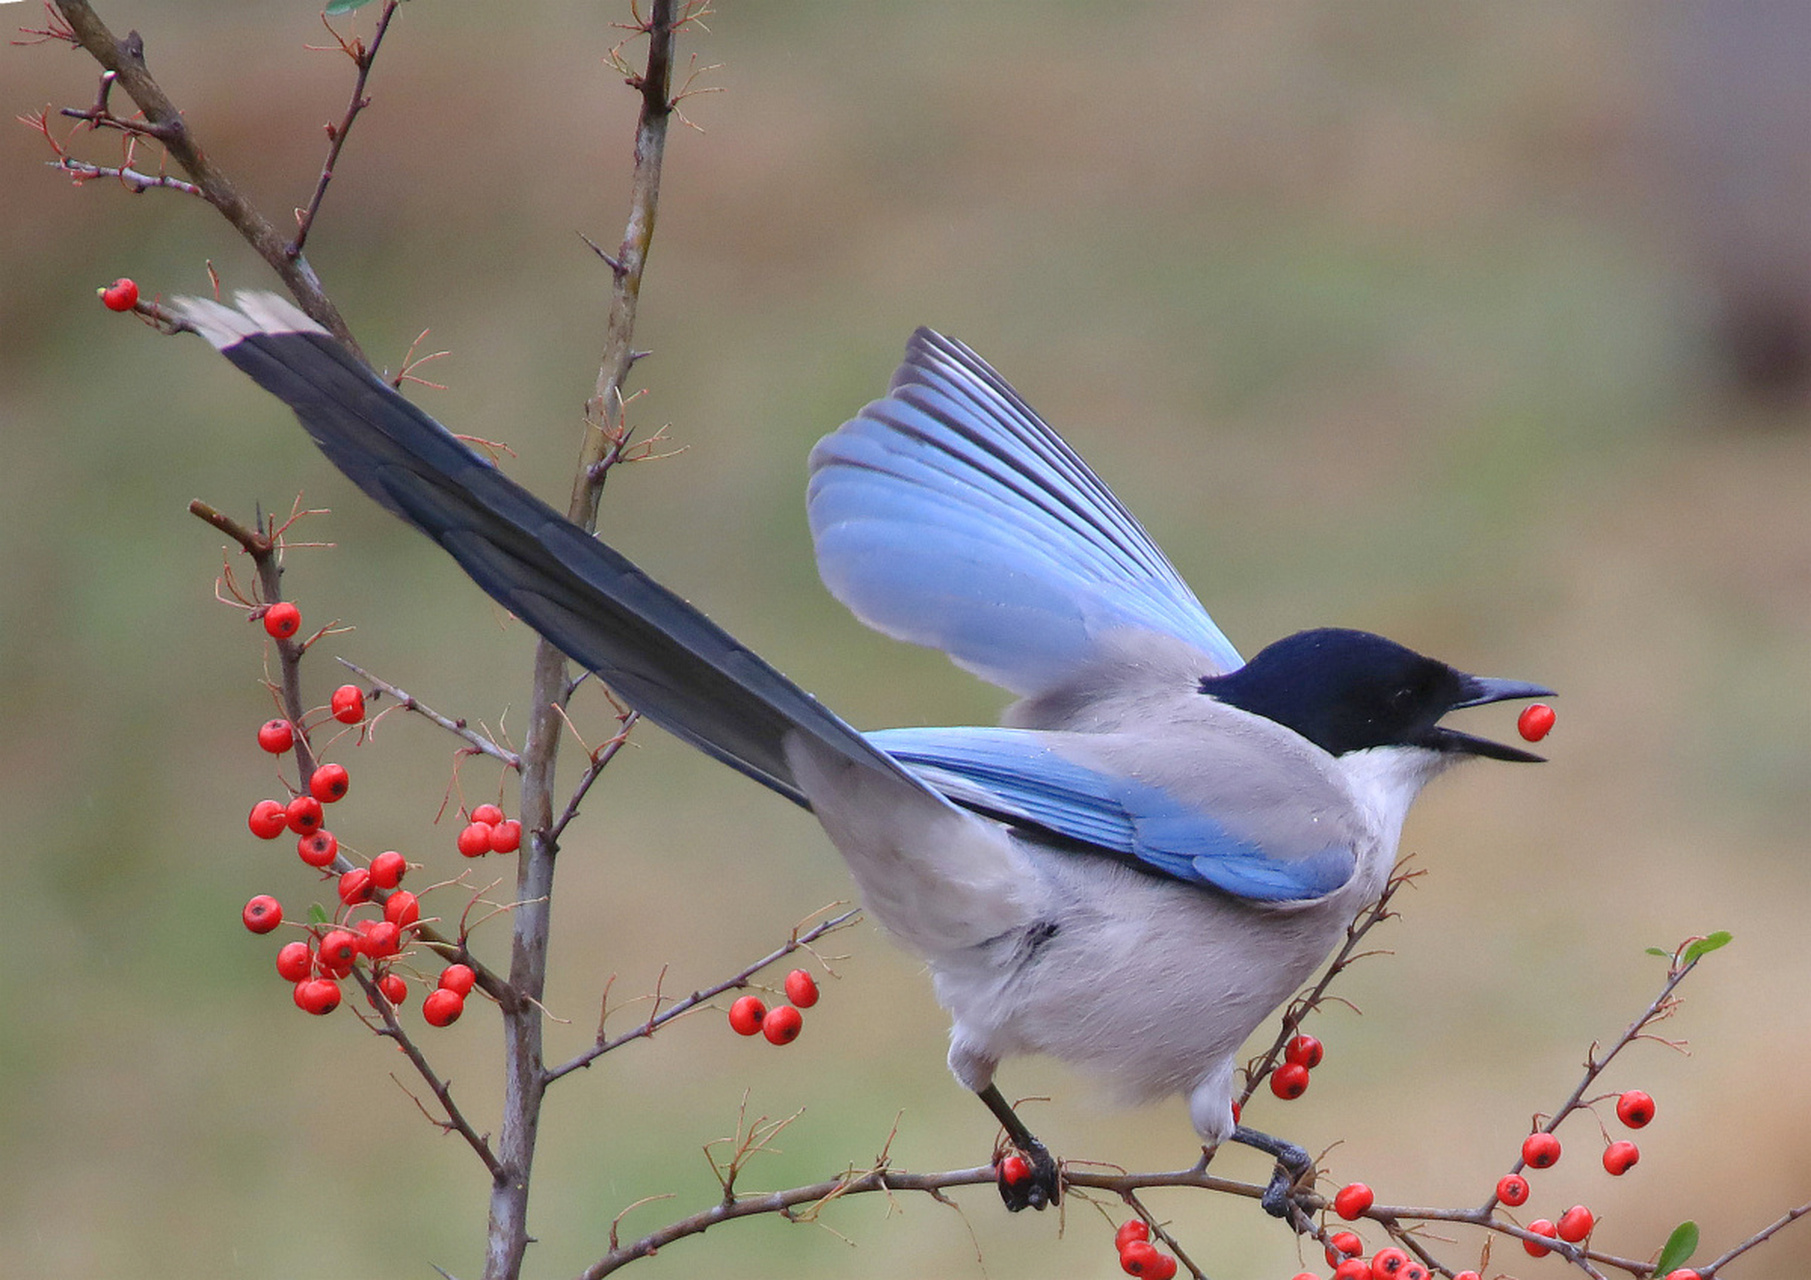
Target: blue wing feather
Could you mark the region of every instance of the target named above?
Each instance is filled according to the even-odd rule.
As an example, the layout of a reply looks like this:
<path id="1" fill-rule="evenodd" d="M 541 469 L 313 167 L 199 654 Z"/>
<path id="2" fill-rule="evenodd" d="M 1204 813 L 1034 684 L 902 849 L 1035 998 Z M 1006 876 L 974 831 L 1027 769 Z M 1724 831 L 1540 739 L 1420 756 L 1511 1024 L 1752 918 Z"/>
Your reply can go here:
<path id="1" fill-rule="evenodd" d="M 1023 695 L 1050 689 L 1098 656 L 1103 637 L 1128 629 L 1158 632 L 1181 640 L 1203 653 L 1204 674 L 1234 670 L 1242 660 L 1137 521 L 1082 461 L 992 369 L 962 345 L 922 329 L 914 336 L 887 398 L 871 404 L 813 450 L 808 502 L 820 573 L 829 589 L 866 623 L 888 634 L 943 650 L 962 666 Z"/>
<path id="2" fill-rule="evenodd" d="M 1024 730 L 981 728 L 892 729 L 868 734 L 868 740 L 953 801 L 1006 820 L 1033 825 L 1140 864 L 1144 869 L 1262 903 L 1320 899 L 1345 884 L 1355 868 L 1354 852 L 1335 845 L 1303 857 L 1281 858 L 1234 834 L 1208 814 L 1183 804 L 1165 790 L 1077 764 L 1056 751 L 1050 735 Z"/>

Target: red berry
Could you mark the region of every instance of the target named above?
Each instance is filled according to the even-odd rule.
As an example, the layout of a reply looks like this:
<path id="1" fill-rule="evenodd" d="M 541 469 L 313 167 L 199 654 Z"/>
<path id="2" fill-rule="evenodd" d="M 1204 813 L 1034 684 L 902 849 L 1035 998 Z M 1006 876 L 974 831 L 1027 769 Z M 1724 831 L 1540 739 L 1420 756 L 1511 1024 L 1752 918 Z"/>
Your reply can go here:
<path id="1" fill-rule="evenodd" d="M 272 754 L 281 754 L 291 749 L 294 740 L 293 729 L 289 721 L 278 718 L 265 722 L 258 730 L 257 739 L 260 747 L 265 751 Z"/>
<path id="2" fill-rule="evenodd" d="M 1622 1140 L 1610 1144 L 1605 1150 L 1602 1157 L 1604 1169 L 1613 1176 L 1622 1176 L 1639 1161 L 1640 1155 L 1639 1148 L 1633 1141 Z"/>
<path id="3" fill-rule="evenodd" d="M 795 969 L 787 975 L 784 985 L 787 997 L 792 1004 L 801 1009 L 812 1007 L 819 1000 L 819 989 L 811 974 L 803 969 Z"/>
<path id="4" fill-rule="evenodd" d="M 1655 1105 L 1651 1096 L 1641 1090 L 1631 1090 L 1621 1094 L 1616 1105 L 1616 1113 L 1620 1121 L 1627 1127 L 1634 1129 L 1644 1128 L 1655 1116 Z"/>
<path id="5" fill-rule="evenodd" d="M 348 930 L 334 929 L 326 934 L 321 941 L 318 956 L 318 963 L 323 971 L 341 977 L 350 972 L 359 952 L 359 938 Z"/>
<path id="6" fill-rule="evenodd" d="M 1177 1264 L 1174 1258 L 1158 1252 L 1155 1260 L 1144 1274 L 1147 1280 L 1172 1280 L 1177 1270 Z"/>
<path id="7" fill-rule="evenodd" d="M 507 819 L 496 824 L 491 828 L 490 845 L 491 851 L 500 854 L 514 852 L 519 848 L 521 837 L 521 825 L 518 820 Z"/>
<path id="8" fill-rule="evenodd" d="M 277 801 L 268 799 L 257 802 L 248 815 L 248 826 L 254 835 L 262 839 L 273 839 L 282 834 L 287 827 L 286 811 L 284 805 Z"/>
<path id="9" fill-rule="evenodd" d="M 400 931 L 396 925 L 388 921 L 360 921 L 360 930 L 362 949 L 370 957 L 380 959 L 396 954 L 400 947 Z"/>
<path id="10" fill-rule="evenodd" d="M 326 868 L 338 854 L 337 838 L 329 831 L 323 828 L 299 837 L 297 845 L 298 856 L 307 864 L 316 868 Z"/>
<path id="11" fill-rule="evenodd" d="M 1153 1275 L 1160 1259 L 1164 1256 L 1152 1245 L 1145 1241 L 1131 1241 L 1120 1253 L 1120 1263 L 1123 1271 L 1131 1276 L 1147 1277 Z"/>
<path id="12" fill-rule="evenodd" d="M 131 311 L 137 304 L 139 297 L 139 291 L 135 282 L 128 278 L 119 278 L 110 286 L 97 290 L 97 294 L 107 308 L 116 312 Z"/>
<path id="13" fill-rule="evenodd" d="M 761 1030 L 770 1043 L 781 1045 L 789 1043 L 797 1038 L 802 1028 L 802 1017 L 796 1008 L 783 1005 L 770 1010 L 762 1022 Z"/>
<path id="14" fill-rule="evenodd" d="M 399 884 L 407 869 L 406 859 L 401 853 L 394 851 L 385 851 L 372 860 L 369 868 L 373 886 L 382 889 L 393 889 Z"/>
<path id="15" fill-rule="evenodd" d="M 355 867 L 343 873 L 339 878 L 337 889 L 338 896 L 343 903 L 349 906 L 369 901 L 372 895 L 371 875 L 368 869 Z"/>
<path id="16" fill-rule="evenodd" d="M 476 983 L 476 974 L 472 968 L 462 963 L 454 963 L 446 967 L 442 972 L 437 983 L 438 989 L 454 991 L 462 997 L 470 993 Z"/>
<path id="17" fill-rule="evenodd" d="M 1681 1268 L 1668 1273 L 1664 1280 L 1701 1280 L 1701 1274 L 1698 1270 L 1691 1268 Z"/>
<path id="18" fill-rule="evenodd" d="M 1324 1057 L 1324 1046 L 1317 1038 L 1307 1035 L 1297 1035 L 1288 1042 L 1285 1049 L 1285 1061 L 1311 1070 L 1320 1065 Z"/>
<path id="19" fill-rule="evenodd" d="M 483 823 L 490 826 L 494 826 L 504 820 L 504 815 L 502 811 L 497 805 L 486 803 L 478 806 L 471 811 L 470 821 Z"/>
<path id="20" fill-rule="evenodd" d="M 263 627 L 272 638 L 286 639 L 294 636 L 299 631 L 301 624 L 301 617 L 298 607 L 292 603 L 284 601 L 269 605 L 263 616 Z"/>
<path id="21" fill-rule="evenodd" d="M 1334 1207 L 1339 1216 L 1349 1221 L 1359 1218 L 1374 1204 L 1374 1193 L 1366 1184 L 1355 1183 L 1343 1187 L 1334 1197 Z"/>
<path id="22" fill-rule="evenodd" d="M 269 895 L 258 895 L 248 901 L 242 912 L 242 920 L 247 929 L 255 934 L 269 933 L 280 925 L 283 918 L 282 908 L 278 900 Z"/>
<path id="23" fill-rule="evenodd" d="M 1529 706 L 1519 716 L 1517 725 L 1519 734 L 1528 742 L 1536 742 L 1544 738 L 1553 727 L 1556 720 L 1556 714 L 1552 707 L 1545 704 L 1536 703 Z"/>
<path id="24" fill-rule="evenodd" d="M 1329 1236 L 1326 1251 L 1327 1258 L 1329 1265 L 1338 1265 L 1342 1259 L 1360 1256 L 1363 1251 L 1363 1242 L 1356 1233 L 1349 1231 L 1338 1231 Z"/>
<path id="25" fill-rule="evenodd" d="M 1283 1100 L 1292 1100 L 1301 1096 L 1306 1092 L 1310 1079 L 1309 1068 L 1298 1063 L 1287 1062 L 1274 1070 L 1270 1077 L 1270 1088 L 1274 1095 Z"/>
<path id="26" fill-rule="evenodd" d="M 334 763 L 320 765 L 309 778 L 308 788 L 311 796 L 323 804 L 332 803 L 344 797 L 349 789 L 349 775 L 344 766 Z"/>
<path id="27" fill-rule="evenodd" d="M 465 1000 L 463 995 L 451 989 L 440 988 L 428 994 L 423 1003 L 422 1012 L 424 1020 L 434 1027 L 445 1027 L 457 1020 L 463 1012 Z"/>
<path id="28" fill-rule="evenodd" d="M 365 709 L 363 692 L 357 685 L 347 684 L 336 689 L 330 698 L 330 710 L 334 719 L 343 723 L 352 724 L 358 723 L 364 719 Z"/>
<path id="29" fill-rule="evenodd" d="M 1292 1278 L 1292 1280 L 1321 1280 L 1321 1278 L 1317 1273 L 1309 1272 L 1301 1272 Z"/>
<path id="30" fill-rule="evenodd" d="M 290 830 L 301 835 L 309 834 L 321 827 L 324 817 L 323 809 L 321 803 L 311 795 L 303 795 L 291 800 L 285 810 L 286 822 Z"/>
<path id="31" fill-rule="evenodd" d="M 476 858 L 490 852 L 492 829 L 489 824 L 473 822 L 462 828 L 456 839 L 456 845 L 460 854 L 468 858 Z"/>
<path id="32" fill-rule="evenodd" d="M 1522 1175 L 1512 1173 L 1503 1175 L 1499 1180 L 1496 1187 L 1496 1196 L 1503 1203 L 1512 1207 L 1520 1206 L 1528 1199 L 1530 1192 L 1529 1182 Z"/>
<path id="33" fill-rule="evenodd" d="M 1430 1280 L 1430 1274 L 1424 1265 L 1412 1261 L 1401 1269 L 1398 1275 L 1398 1280 Z"/>
<path id="34" fill-rule="evenodd" d="M 389 895 L 384 904 L 384 920 L 397 925 L 402 930 L 419 921 L 420 915 L 418 896 L 408 890 L 399 890 Z"/>
<path id="35" fill-rule="evenodd" d="M 1560 1238 L 1572 1243 L 1583 1241 L 1591 1232 L 1595 1224 L 1594 1216 L 1586 1206 L 1576 1205 L 1564 1213 L 1558 1221 L 1557 1230 Z"/>
<path id="36" fill-rule="evenodd" d="M 314 958 L 308 943 L 304 941 L 294 941 L 284 945 L 279 951 L 276 960 L 278 974 L 291 983 L 303 982 L 309 975 L 312 969 Z"/>
<path id="37" fill-rule="evenodd" d="M 1396 1247 L 1388 1247 L 1378 1251 L 1373 1257 L 1371 1263 L 1371 1274 L 1374 1280 L 1395 1280 L 1411 1261 L 1410 1255 L 1405 1251 Z"/>
<path id="38" fill-rule="evenodd" d="M 1532 1168 L 1541 1169 L 1550 1167 L 1559 1161 L 1562 1146 L 1556 1136 L 1548 1132 L 1536 1132 L 1527 1137 L 1522 1146 L 1522 1156 L 1525 1163 Z"/>
<path id="39" fill-rule="evenodd" d="M 1537 1219 L 1528 1224 L 1527 1230 L 1534 1234 L 1551 1238 L 1557 1238 L 1557 1229 L 1551 1221 L 1544 1219 Z M 1532 1257 L 1544 1257 L 1552 1251 L 1548 1248 L 1533 1241 L 1524 1239 L 1522 1243 L 1525 1250 Z"/>
<path id="40" fill-rule="evenodd" d="M 998 1167 L 1000 1180 L 1007 1186 L 1018 1186 L 1030 1179 L 1032 1173 L 1029 1164 L 1022 1156 L 1010 1155 L 1001 1160 Z"/>
<path id="41" fill-rule="evenodd" d="M 1115 1237 L 1115 1245 L 1116 1251 L 1123 1253 L 1128 1245 L 1135 1242 L 1144 1242 L 1149 1240 L 1149 1227 L 1142 1218 L 1133 1218 L 1122 1225 L 1118 1230 Z"/>
<path id="42" fill-rule="evenodd" d="M 1361 1257 L 1352 1257 L 1339 1262 L 1334 1273 L 1334 1280 L 1371 1280 L 1371 1270 L 1369 1261 Z"/>
<path id="43" fill-rule="evenodd" d="M 322 978 L 315 978 L 297 984 L 295 998 L 297 1004 L 307 1012 L 318 1016 L 331 1013 L 341 1002 L 341 991 L 337 982 Z"/>
<path id="44" fill-rule="evenodd" d="M 1452 1280 L 1481 1280 L 1480 1273 L 1474 1270 L 1469 1269 L 1455 1274 Z"/>
<path id="45" fill-rule="evenodd" d="M 399 1007 L 405 1002 L 408 994 L 408 984 L 401 975 L 390 973 L 378 978 L 377 987 L 392 1006 Z"/>
<path id="46" fill-rule="evenodd" d="M 737 1034 L 744 1036 L 753 1036 L 759 1032 L 767 1011 L 764 1002 L 754 995 L 744 995 L 733 1002 L 728 1013 L 729 1024 Z"/>

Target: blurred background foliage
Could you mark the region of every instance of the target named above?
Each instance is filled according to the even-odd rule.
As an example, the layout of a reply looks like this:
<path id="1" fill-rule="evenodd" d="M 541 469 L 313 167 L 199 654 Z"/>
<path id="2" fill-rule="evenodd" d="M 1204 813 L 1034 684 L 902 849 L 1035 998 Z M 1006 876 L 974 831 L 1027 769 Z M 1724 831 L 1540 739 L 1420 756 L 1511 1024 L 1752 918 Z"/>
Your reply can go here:
<path id="1" fill-rule="evenodd" d="M 611 480 L 605 534 L 860 725 L 988 720 L 1003 699 L 940 660 L 865 633 L 816 584 L 801 510 L 802 460 L 813 441 L 882 389 L 912 325 L 954 332 L 991 359 L 1119 490 L 1245 651 L 1307 624 L 1372 627 L 1475 671 L 1547 681 L 1564 692 L 1547 767 L 1475 766 L 1433 788 L 1404 838 L 1428 874 L 1343 993 L 1317 1024 L 1330 1055 L 1303 1101 L 1253 1112 L 1396 1203 L 1475 1204 L 1512 1156 L 1531 1114 L 1563 1099 L 1589 1042 L 1620 1031 L 1661 978 L 1643 947 L 1733 929 L 1669 1027 L 1693 1052 L 1640 1046 L 1605 1084 L 1653 1091 L 1660 1113 L 1627 1180 L 1603 1177 L 1588 1119 L 1568 1126 L 1569 1160 L 1536 1178 L 1535 1212 L 1588 1200 L 1618 1251 L 1645 1255 L 1681 1217 L 1698 1217 L 1713 1251 L 1811 1195 L 1806 826 L 1811 822 L 1811 459 L 1792 355 L 1805 189 L 1803 105 L 1777 73 L 1803 34 L 1747 5 L 1236 1 L 1195 4 L 727 3 L 689 47 L 709 69 L 673 140 L 638 340 L 652 351 L 632 419 L 684 451 Z M 345 620 L 307 672 L 323 702 L 343 653 L 454 714 L 520 729 L 530 644 L 432 548 L 353 493 L 273 404 L 194 341 L 166 341 L 96 305 L 93 288 L 125 273 L 155 292 L 272 285 L 268 274 L 199 201 L 60 178 L 37 136 L 0 131 L 0 689 L 6 873 L 0 892 L 0 1275 L 473 1275 L 480 1269 L 485 1177 L 387 1078 L 399 1061 L 350 1019 L 305 1019 L 235 915 L 253 891 L 302 907 L 316 891 L 284 849 L 253 842 L 242 815 L 278 786 L 251 735 L 267 714 L 258 633 L 211 599 L 222 539 L 183 511 L 196 496 L 239 514 L 315 504 L 286 579 L 310 621 Z M 634 100 L 603 62 L 622 4 L 410 4 L 399 15 L 310 252 L 373 357 L 394 368 L 422 327 L 451 354 L 416 398 L 453 427 L 510 443 L 510 469 L 545 494 L 564 495 L 599 344 L 606 275 L 575 235 L 620 236 Z M 708 1204 L 717 1189 L 698 1148 L 751 1115 L 803 1114 L 744 1185 L 789 1186 L 891 1153 L 914 1170 L 985 1160 L 993 1127 L 942 1068 L 943 1020 L 915 967 L 864 924 L 794 1047 L 739 1041 L 710 1013 L 619 1053 L 552 1092 L 536 1179 L 532 1275 L 568 1276 L 603 1251 L 611 1218 L 636 1199 L 629 1235 Z M 556 917 L 553 1054 L 583 1046 L 610 974 L 618 996 L 690 990 L 761 954 L 850 883 L 810 820 L 656 732 L 641 732 L 566 843 Z M 210 149 L 275 219 L 306 198 L 351 77 L 307 3 L 108 4 Z M 673 1247 L 637 1275 L 1117 1275 L 1095 1211 L 1008 1218 L 985 1189 L 960 1196 L 961 1217 L 920 1197 L 844 1203 L 815 1227 L 760 1220 Z M 370 745 L 338 745 L 355 781 L 334 826 L 357 849 L 399 848 L 450 874 L 452 740 L 392 717 Z M 1124 1113 L 1048 1062 L 1004 1074 L 1059 1154 L 1147 1169 L 1195 1157 L 1180 1104 Z M 1298 1269 L 1294 1243 L 1247 1204 L 1186 1193 L 1152 1200 L 1215 1276 L 1284 1276 Z M 0 50 L 9 112 L 91 102 L 96 68 L 58 45 Z M 494 1118 L 495 1021 L 480 1010 L 426 1041 L 480 1121 Z M 1736 1275 L 1802 1275 L 1803 1233 L 1761 1249 Z M 471 802 L 499 793 L 495 767 L 469 761 L 457 776 Z M 577 717 L 596 741 L 610 724 L 594 693 Z M 1263 1161 L 1241 1151 L 1224 1168 L 1258 1179 Z"/>

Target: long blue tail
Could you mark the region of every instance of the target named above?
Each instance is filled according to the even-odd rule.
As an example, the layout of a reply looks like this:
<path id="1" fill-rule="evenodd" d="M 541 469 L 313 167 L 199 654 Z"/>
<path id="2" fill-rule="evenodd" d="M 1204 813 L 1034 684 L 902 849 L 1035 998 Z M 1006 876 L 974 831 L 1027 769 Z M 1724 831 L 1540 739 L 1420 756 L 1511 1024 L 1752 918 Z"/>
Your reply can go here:
<path id="1" fill-rule="evenodd" d="M 294 306 L 271 293 L 241 293 L 238 311 L 207 299 L 179 299 L 176 310 L 237 367 L 288 406 L 328 458 L 369 496 L 437 541 L 487 593 L 581 665 L 601 676 L 621 698 L 664 729 L 809 809 L 786 761 L 784 741 L 802 733 L 850 762 L 920 783 L 830 711 L 690 605 L 516 483 L 367 369 Z"/>

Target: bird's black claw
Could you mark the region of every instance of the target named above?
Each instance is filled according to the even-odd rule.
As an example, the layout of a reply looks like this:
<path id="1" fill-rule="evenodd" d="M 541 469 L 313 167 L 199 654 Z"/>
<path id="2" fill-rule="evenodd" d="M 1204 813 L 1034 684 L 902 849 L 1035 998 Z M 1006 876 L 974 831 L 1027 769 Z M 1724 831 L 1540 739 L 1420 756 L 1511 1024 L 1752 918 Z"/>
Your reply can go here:
<path id="1" fill-rule="evenodd" d="M 1235 1132 L 1234 1140 L 1257 1148 L 1273 1156 L 1278 1163 L 1260 1201 L 1260 1206 L 1268 1215 L 1290 1223 L 1299 1231 L 1306 1230 L 1311 1221 L 1304 1207 L 1297 1201 L 1298 1187 L 1303 1179 L 1313 1174 L 1313 1160 L 1301 1146 L 1262 1133 L 1241 1127 Z"/>
<path id="2" fill-rule="evenodd" d="M 1030 1208 L 1040 1211 L 1061 1201 L 1060 1171 L 1056 1161 L 1042 1144 L 1034 1140 L 1030 1145 L 1013 1150 L 996 1161 L 997 1183 L 1005 1208 L 1014 1213 Z"/>

